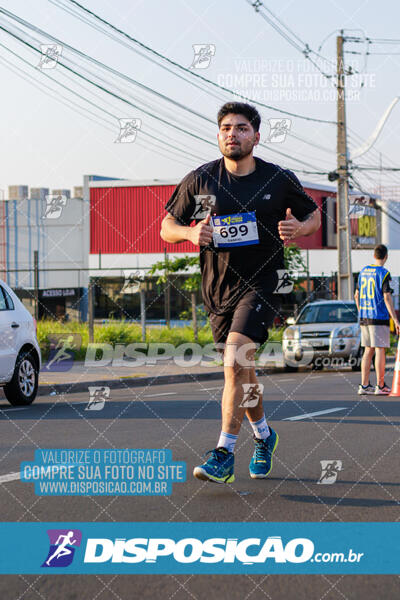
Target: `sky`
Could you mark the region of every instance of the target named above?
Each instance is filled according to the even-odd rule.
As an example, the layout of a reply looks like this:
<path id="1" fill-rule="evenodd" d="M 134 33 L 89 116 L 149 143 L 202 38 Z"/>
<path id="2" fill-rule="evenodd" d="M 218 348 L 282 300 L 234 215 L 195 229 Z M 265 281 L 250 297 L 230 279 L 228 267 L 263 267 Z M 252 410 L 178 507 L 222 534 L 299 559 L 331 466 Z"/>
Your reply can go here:
<path id="1" fill-rule="evenodd" d="M 63 10 L 63 6 L 85 15 L 68 0 L 3 0 L 3 7 L 44 32 L 33 32 L 0 13 L 0 24 L 40 50 L 40 44 L 51 44 L 49 33 L 64 43 L 58 60 L 121 98 L 105 93 L 57 64 L 51 69 L 39 68 L 40 55 L 0 29 L 0 63 L 2 124 L 0 154 L 0 188 L 7 198 L 7 185 L 24 184 L 33 187 L 66 188 L 82 184 L 83 174 L 96 174 L 134 180 L 155 179 L 179 180 L 188 172 L 201 164 L 218 158 L 216 114 L 224 101 L 241 99 L 203 83 L 200 79 L 169 64 L 167 71 L 146 59 L 150 55 L 119 34 L 113 39 Z M 336 168 L 336 128 L 334 124 L 314 122 L 300 117 L 336 121 L 336 99 L 331 76 L 334 69 L 337 34 L 342 28 L 347 36 L 356 36 L 361 42 L 345 42 L 345 63 L 357 72 L 347 78 L 347 116 L 349 153 L 360 146 L 371 134 L 385 110 L 399 92 L 400 44 L 367 43 L 365 39 L 397 38 L 400 19 L 400 4 L 394 1 L 330 0 L 323 1 L 265 0 L 263 10 L 257 13 L 247 0 L 181 0 L 165 1 L 81 0 L 82 4 L 133 37 L 175 62 L 189 69 L 194 59 L 193 44 L 210 45 L 212 55 L 207 69 L 191 68 L 194 73 L 278 109 L 259 107 L 262 118 L 261 139 L 265 147 L 256 149 L 255 155 L 294 170 L 302 181 L 328 182 L 326 173 Z M 399 166 L 400 106 L 395 106 L 372 150 L 353 162 L 366 166 Z M 400 173 L 355 172 L 355 176 L 366 191 L 375 191 L 378 185 L 395 186 L 400 185 Z M 295 48 L 264 19 L 265 9 L 270 9 L 293 34 Z M 136 120 L 137 133 L 124 144 L 119 141 L 120 119 Z M 65 43 L 136 81 L 129 81 L 102 69 L 73 52 Z M 281 142 L 268 137 L 276 123 L 268 119 L 285 119 L 289 132 Z M 311 55 L 325 76 L 301 53 L 305 43 L 316 52 L 322 43 L 321 58 Z M 278 111 L 288 111 L 298 116 L 289 116 Z"/>

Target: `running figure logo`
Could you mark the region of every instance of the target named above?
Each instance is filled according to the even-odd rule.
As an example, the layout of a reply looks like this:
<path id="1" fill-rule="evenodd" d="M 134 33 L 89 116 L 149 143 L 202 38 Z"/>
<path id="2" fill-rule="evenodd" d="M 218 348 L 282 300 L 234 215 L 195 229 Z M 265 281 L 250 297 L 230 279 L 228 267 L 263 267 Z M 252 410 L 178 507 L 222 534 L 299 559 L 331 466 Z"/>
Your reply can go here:
<path id="1" fill-rule="evenodd" d="M 124 270 L 124 283 L 120 293 L 123 294 L 132 294 L 137 293 L 140 289 L 140 285 L 142 281 L 142 277 L 140 271 Z"/>
<path id="2" fill-rule="evenodd" d="M 216 201 L 216 195 L 195 195 L 196 208 L 192 216 L 193 219 L 205 219 L 208 214 L 214 209 Z"/>
<path id="3" fill-rule="evenodd" d="M 211 59 L 215 54 L 216 48 L 215 44 L 195 44 L 192 46 L 194 51 L 194 56 L 193 61 L 189 68 L 192 69 L 206 69 L 210 65 Z"/>
<path id="4" fill-rule="evenodd" d="M 268 121 L 270 126 L 270 130 L 269 135 L 266 141 L 272 143 L 279 143 L 284 142 L 287 134 L 291 127 L 291 119 L 285 119 L 270 118 Z"/>
<path id="5" fill-rule="evenodd" d="M 320 478 L 317 483 L 320 484 L 332 484 L 336 482 L 338 474 L 338 472 L 342 470 L 342 460 L 321 460 L 320 462 L 322 471 Z"/>
<path id="6" fill-rule="evenodd" d="M 61 216 L 63 209 L 66 205 L 67 201 L 67 197 L 64 195 L 46 195 L 46 208 L 45 213 L 42 218 L 51 219 L 57 219 Z"/>
<path id="7" fill-rule="evenodd" d="M 294 282 L 290 279 L 289 274 L 286 270 L 282 269 L 277 269 L 278 281 L 277 286 L 273 293 L 276 294 L 288 294 L 292 292 L 294 286 Z"/>
<path id="8" fill-rule="evenodd" d="M 50 542 L 50 546 L 48 554 L 44 562 L 41 566 L 44 567 L 67 567 L 72 563 L 76 547 L 80 546 L 82 538 L 82 532 L 78 530 L 54 529 L 56 530 L 48 530 L 47 532 Z"/>
<path id="9" fill-rule="evenodd" d="M 61 55 L 62 51 L 62 46 L 57 44 L 41 44 L 40 47 L 42 55 L 39 63 L 38 68 L 43 69 L 51 69 L 55 68 Z"/>
<path id="10" fill-rule="evenodd" d="M 242 384 L 243 388 L 244 394 L 243 400 L 239 406 L 245 408 L 252 408 L 257 406 L 259 402 L 263 392 L 264 386 L 263 384 L 255 383 L 245 383 L 247 384 Z"/>
<path id="11" fill-rule="evenodd" d="M 89 402 L 85 409 L 86 410 L 93 410 L 98 411 L 103 409 L 105 405 L 106 400 L 110 399 L 110 387 L 106 386 L 89 386 L 88 388 L 90 397 Z"/>
<path id="12" fill-rule="evenodd" d="M 78 334 L 55 334 L 50 336 L 51 346 L 49 360 L 45 366 L 46 370 L 53 371 L 67 371 L 72 367 L 74 359 L 74 351 L 79 349 L 81 344 L 81 336 Z"/>
<path id="13" fill-rule="evenodd" d="M 135 118 L 128 119 L 124 118 L 119 119 L 120 130 L 117 138 L 114 143 L 132 143 L 136 140 L 137 131 L 141 129 L 142 120 Z"/>

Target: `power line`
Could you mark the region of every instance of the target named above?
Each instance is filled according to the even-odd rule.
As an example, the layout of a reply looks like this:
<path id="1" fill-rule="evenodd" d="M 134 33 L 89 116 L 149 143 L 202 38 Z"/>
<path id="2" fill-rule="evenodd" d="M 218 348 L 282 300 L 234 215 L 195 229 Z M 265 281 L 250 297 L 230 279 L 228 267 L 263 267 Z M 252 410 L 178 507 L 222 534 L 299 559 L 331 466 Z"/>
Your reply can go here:
<path id="1" fill-rule="evenodd" d="M 108 27 L 112 29 L 142 48 L 156 56 L 163 61 L 165 61 L 184 72 L 218 89 L 241 98 L 248 101 L 248 97 L 206 78 L 205 77 L 164 56 L 160 53 L 148 46 L 112 24 L 84 6 L 75 0 L 67 0 L 77 6 L 83 11 L 90 15 Z M 273 111 L 295 117 L 310 121 L 331 124 L 336 124 L 336 121 L 314 118 L 284 110 L 273 106 L 262 103 L 256 100 L 252 100 L 253 103 Z M 192 82 L 187 79 L 188 84 Z M 53 0 L 48 0 L 53 2 Z"/>
<path id="2" fill-rule="evenodd" d="M 150 88 L 144 86 L 128 76 L 107 66 L 88 55 L 76 49 L 68 44 L 35 26 L 25 21 L 21 18 L 7 10 L 0 8 L 0 11 L 10 18 L 14 19 L 29 29 L 33 30 L 76 53 L 83 58 L 92 62 L 97 66 L 109 70 L 113 74 L 124 78 L 135 85 L 140 85 L 149 91 L 171 102 L 180 108 L 185 108 L 184 106 L 159 93 L 155 92 Z M 281 151 L 261 143 L 260 147 L 264 148 L 279 155 L 312 168 L 317 169 L 318 167 Z M 86 82 L 88 82 L 106 92 L 112 94 L 120 100 L 128 102 L 121 97 L 111 92 L 103 86 L 101 86 L 79 74 L 76 70 L 72 69 L 59 60 L 58 62 L 65 68 L 77 75 L 83 77 Z M 214 143 L 187 131 L 162 119 L 158 119 L 166 124 L 194 136 L 198 139 L 214 146 Z M 213 124 L 213 120 L 195 111 L 189 111 L 196 115 Z M 5 29 L 9 33 L 23 43 L 27 43 L 23 39 Z M 299 137 L 303 141 L 315 147 L 315 143 Z M 134 106 L 147 114 L 145 109 L 131 103 Z M 27 45 L 39 53 L 40 51 L 33 46 L 34 45 Z M 98 75 L 94 75 L 89 71 L 90 75 L 102 80 Z M 149 115 L 157 119 L 158 117 L 154 115 Z M 69 59 L 71 63 L 77 66 L 74 62 Z M 39 43 L 37 39 L 35 43 Z M 329 151 L 325 148 L 324 151 Z"/>
<path id="3" fill-rule="evenodd" d="M 97 83 L 90 80 L 79 72 L 64 64 L 62 61 L 58 60 L 58 64 L 69 71 L 75 74 L 76 76 L 115 98 L 143 112 L 149 116 L 156 118 L 160 121 L 190 136 L 206 143 L 214 146 L 214 144 L 208 140 L 199 136 L 180 127 L 172 124 L 160 117 L 156 117 L 149 111 L 147 109 L 141 108 L 137 105 Z M 4 31 L 22 43 L 36 52 L 41 54 L 40 50 L 36 49 L 35 47 L 1 25 L 0 24 L 0 29 Z"/>
<path id="4" fill-rule="evenodd" d="M 114 114 L 96 104 L 81 94 L 73 90 L 41 70 L 42 75 L 51 80 L 55 83 L 63 88 L 72 94 L 78 97 L 85 102 L 94 107 L 100 110 L 104 113 L 112 117 L 116 121 L 118 121 L 118 117 Z M 162 141 L 158 138 L 145 131 L 141 130 L 140 129 L 140 133 L 149 138 L 162 143 L 173 150 L 183 153 L 185 156 L 190 155 L 197 160 L 205 160 L 198 156 L 187 151 L 182 150 L 178 147 L 173 146 L 167 142 Z M 6 46 L 0 43 L 0 46 L 9 52 L 23 62 L 36 70 L 35 66 L 30 63 Z"/>
<path id="5" fill-rule="evenodd" d="M 367 166 L 373 166 L 374 164 L 372 157 L 367 158 L 370 153 L 374 153 L 376 156 L 376 161 L 380 161 L 382 156 L 384 158 L 386 163 L 393 166 L 397 166 L 393 162 L 393 160 L 384 153 L 377 149 L 373 147 L 368 150 L 368 152 L 363 157 L 363 161 L 366 161 Z M 356 131 L 349 127 L 348 130 L 350 139 L 355 141 L 359 144 L 364 142 L 364 140 Z M 390 175 L 391 178 L 395 177 L 395 175 Z"/>
<path id="6" fill-rule="evenodd" d="M 302 54 L 314 65 L 321 74 L 329 80 L 333 78 L 333 75 L 324 72 L 320 67 L 309 55 L 312 54 L 330 63 L 333 68 L 334 64 L 331 60 L 327 59 L 311 49 L 308 43 L 305 42 L 296 34 L 264 4 L 259 0 L 246 0 L 264 20 L 291 45 Z M 261 9 L 264 9 L 271 17 L 263 13 Z M 292 38 L 294 37 L 300 44 Z"/>
<path id="7" fill-rule="evenodd" d="M 71 7 L 71 8 L 62 4 L 60 0 L 49 0 L 49 2 L 60 8 L 80 21 L 114 41 L 145 59 L 185 82 L 188 83 L 202 92 L 206 92 L 210 96 L 220 101 L 224 101 L 221 93 L 216 93 L 205 86 L 207 85 L 201 81 L 190 81 L 184 76 L 165 65 L 158 62 L 150 56 L 136 48 L 134 48 L 129 44 L 119 37 L 91 21 L 85 16 L 80 14 Z"/>
<path id="8" fill-rule="evenodd" d="M 20 78 L 26 81 L 41 91 L 43 86 L 52 92 L 52 98 L 63 105 L 92 122 L 115 134 L 115 127 L 108 127 L 105 123 L 112 124 L 103 118 L 102 121 L 98 121 L 87 116 L 87 112 L 99 117 L 87 109 L 84 109 L 69 99 L 65 101 L 49 86 L 46 85 L 42 82 L 41 84 L 37 84 L 33 78 L 21 68 L 12 68 L 14 65 L 9 61 L 3 57 L 0 57 L 0 63 L 4 64 L 4 66 Z M 159 147 L 152 141 L 151 149 L 156 153 L 165 158 L 172 160 L 171 157 L 162 152 L 166 148 L 156 149 L 161 147 Z M 172 158 L 174 162 L 178 162 L 186 167 L 190 164 L 179 159 L 184 158 L 178 154 Z M 135 139 L 135 146 L 138 146 L 142 148 L 149 149 L 149 146 Z M 3 44 L 0 44 L 4 48 L 8 50 Z M 173 147 L 170 152 L 174 151 Z"/>
<path id="9" fill-rule="evenodd" d="M 397 219 L 390 213 L 379 204 L 375 202 L 375 207 L 379 210 L 389 218 L 398 224 L 400 224 L 400 220 Z M 364 195 L 370 196 L 370 193 L 364 190 L 360 184 L 357 180 L 353 175 L 350 175 L 350 178 L 355 182 L 357 186 Z"/>
<path id="10" fill-rule="evenodd" d="M 86 82 L 122 101 L 143 111 L 151 117 L 185 133 L 215 147 L 215 143 L 170 123 L 164 119 L 160 118 L 137 105 L 132 103 L 121 96 L 94 82 L 68 66 L 59 60 L 58 61 L 59 64 L 69 71 L 81 78 Z M 308 162 L 266 145 L 260 142 L 259 146 L 268 150 L 269 151 L 314 169 L 318 169 L 318 167 Z M 0 25 L 0 29 L 2 29 L 20 41 L 25 45 L 39 53 L 41 52 L 32 45 Z M 147 134 L 142 131 L 145 135 Z M 114 115 L 115 118 L 118 118 Z"/>
<path id="11" fill-rule="evenodd" d="M 367 39 L 370 43 L 383 44 L 387 43 L 390 44 L 398 44 L 400 43 L 400 39 L 376 38 L 372 38 L 368 37 Z"/>
<path id="12" fill-rule="evenodd" d="M 77 63 L 70 59 L 68 59 L 71 64 L 76 67 L 80 67 L 82 69 L 93 78 L 95 78 L 105 84 L 109 83 L 103 78 L 96 73 L 96 74 L 92 72 L 88 69 L 86 68 L 82 65 Z M 13 25 L 14 29 L 27 36 L 29 40 L 33 40 L 35 43 L 39 45 L 40 41 L 29 35 L 19 28 L 17 26 Z M 74 81 L 73 77 L 68 76 L 65 72 L 63 76 L 71 81 Z M 90 93 L 94 95 L 96 99 L 97 100 L 98 100 L 98 96 L 89 90 L 88 89 L 88 93 Z M 72 51 L 76 50 L 73 47 L 65 45 L 67 47 Z M 114 84 L 114 88 L 121 92 L 122 90 Z M 63 44 L 62 40 L 58 40 L 55 38 L 58 43 Z M 118 119 L 116 115 L 115 114 L 111 115 L 116 119 Z M 209 121 L 213 124 L 215 123 L 210 119 Z M 184 146 L 183 142 L 178 142 L 183 146 Z M 190 155 L 190 150 L 185 154 L 189 153 Z M 153 129 L 149 126 L 148 125 L 149 129 Z M 175 120 L 176 120 L 176 116 L 174 115 Z M 100 64 L 101 66 L 101 63 L 97 63 Z M 206 117 L 203 118 L 207 119 Z M 65 60 L 67 60 L 66 57 Z M 54 81 L 56 81 L 55 78 Z M 194 156 L 193 153 L 192 156 Z"/>
<path id="13" fill-rule="evenodd" d="M 359 165 L 355 165 L 352 169 L 363 171 L 400 171 L 400 167 L 375 167 Z"/>
<path id="14" fill-rule="evenodd" d="M 52 35 L 36 26 L 26 21 L 17 15 L 1 7 L 0 6 L 0 11 L 8 17 L 18 22 L 22 25 L 50 39 L 77 54 L 83 58 L 92 62 L 97 66 L 111 72 L 113 75 L 118 76 L 150 93 L 159 97 L 166 101 L 171 103 L 175 106 L 192 114 L 197 117 L 202 118 L 212 123 L 214 122 L 207 117 L 181 103 L 170 98 L 123 73 L 103 63 Z"/>

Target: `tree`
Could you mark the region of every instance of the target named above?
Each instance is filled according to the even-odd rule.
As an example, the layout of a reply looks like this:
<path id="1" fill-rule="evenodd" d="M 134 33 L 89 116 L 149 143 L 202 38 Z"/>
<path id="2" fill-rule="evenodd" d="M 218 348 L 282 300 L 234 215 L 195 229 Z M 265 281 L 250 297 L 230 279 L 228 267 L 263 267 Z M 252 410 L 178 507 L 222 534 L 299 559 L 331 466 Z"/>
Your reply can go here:
<path id="1" fill-rule="evenodd" d="M 289 275 L 290 279 L 294 281 L 294 289 L 299 289 L 300 285 L 304 278 L 295 278 L 295 274 L 302 272 L 306 272 L 307 268 L 303 257 L 301 253 L 301 249 L 297 245 L 293 243 L 284 247 L 284 266 Z"/>
<path id="2" fill-rule="evenodd" d="M 182 285 L 182 289 L 190 293 L 191 295 L 192 320 L 195 340 L 197 341 L 198 337 L 198 332 L 196 306 L 196 292 L 200 289 L 201 283 L 201 279 L 199 255 L 192 256 L 187 255 L 171 260 L 167 257 L 163 260 L 153 264 L 149 272 L 149 275 L 159 274 L 156 283 L 159 284 L 167 284 L 170 273 L 186 273 L 194 269 L 194 271 L 187 277 Z"/>
<path id="3" fill-rule="evenodd" d="M 158 275 L 156 282 L 158 284 L 167 284 L 169 275 L 175 273 L 187 273 L 193 270 L 182 285 L 182 289 L 190 293 L 191 297 L 192 319 L 195 338 L 197 341 L 197 323 L 196 300 L 196 292 L 201 288 L 201 279 L 199 255 L 190 256 L 185 254 L 185 256 L 173 259 L 166 258 L 153 264 L 148 275 Z M 306 271 L 306 266 L 300 248 L 294 243 L 284 247 L 284 266 L 289 274 L 290 279 L 294 279 L 295 274 Z M 295 279 L 295 289 L 300 287 L 300 284 L 303 279 Z"/>

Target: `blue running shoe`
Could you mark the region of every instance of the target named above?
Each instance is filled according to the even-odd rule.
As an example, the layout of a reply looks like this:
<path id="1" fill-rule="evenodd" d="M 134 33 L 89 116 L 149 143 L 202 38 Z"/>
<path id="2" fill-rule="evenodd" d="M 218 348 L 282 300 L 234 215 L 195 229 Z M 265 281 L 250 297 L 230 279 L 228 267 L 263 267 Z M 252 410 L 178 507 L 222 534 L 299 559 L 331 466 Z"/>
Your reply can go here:
<path id="1" fill-rule="evenodd" d="M 259 439 L 254 437 L 255 446 L 255 450 L 249 466 L 249 470 L 251 478 L 266 478 L 272 469 L 272 457 L 278 444 L 279 438 L 278 434 L 270 427 L 269 428 L 270 434 L 268 438 L 264 439 Z"/>
<path id="2" fill-rule="evenodd" d="M 203 464 L 194 468 L 193 475 L 199 479 L 212 481 L 218 483 L 233 483 L 235 479 L 233 471 L 234 469 L 234 454 L 222 447 L 210 451 L 206 453 L 211 455 L 207 461 Z"/>

